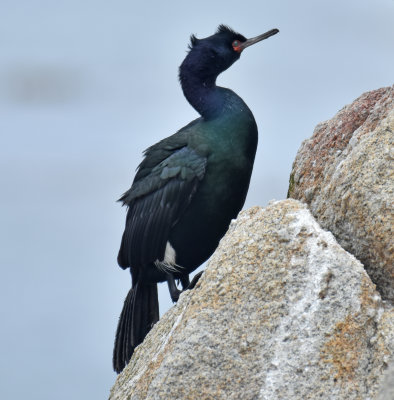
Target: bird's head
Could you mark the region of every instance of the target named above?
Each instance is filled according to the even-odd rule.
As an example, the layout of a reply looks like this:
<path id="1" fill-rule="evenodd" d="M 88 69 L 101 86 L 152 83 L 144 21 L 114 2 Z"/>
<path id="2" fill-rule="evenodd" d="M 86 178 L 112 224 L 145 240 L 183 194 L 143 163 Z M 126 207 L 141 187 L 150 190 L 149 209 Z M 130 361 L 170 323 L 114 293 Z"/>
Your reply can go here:
<path id="1" fill-rule="evenodd" d="M 222 72 L 229 68 L 233 63 L 239 59 L 242 52 L 245 48 L 269 37 L 279 32 L 277 29 L 273 29 L 263 34 L 253 38 L 247 39 L 242 35 L 234 31 L 226 25 L 220 25 L 215 34 L 203 39 L 199 39 L 192 35 L 189 47 L 190 51 L 180 67 L 180 76 L 181 82 L 187 76 L 192 75 L 201 79 L 209 84 L 215 82 L 217 76 Z"/>

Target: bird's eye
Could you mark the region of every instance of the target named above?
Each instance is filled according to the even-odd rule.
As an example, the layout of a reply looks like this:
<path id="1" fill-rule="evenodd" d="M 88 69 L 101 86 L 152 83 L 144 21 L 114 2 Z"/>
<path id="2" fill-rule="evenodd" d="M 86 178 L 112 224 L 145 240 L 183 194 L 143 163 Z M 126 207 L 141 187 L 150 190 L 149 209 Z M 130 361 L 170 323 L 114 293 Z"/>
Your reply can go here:
<path id="1" fill-rule="evenodd" d="M 242 51 L 240 50 L 242 50 L 240 46 L 241 44 L 242 43 L 238 40 L 234 40 L 232 43 L 232 46 L 235 51 L 240 52 Z"/>

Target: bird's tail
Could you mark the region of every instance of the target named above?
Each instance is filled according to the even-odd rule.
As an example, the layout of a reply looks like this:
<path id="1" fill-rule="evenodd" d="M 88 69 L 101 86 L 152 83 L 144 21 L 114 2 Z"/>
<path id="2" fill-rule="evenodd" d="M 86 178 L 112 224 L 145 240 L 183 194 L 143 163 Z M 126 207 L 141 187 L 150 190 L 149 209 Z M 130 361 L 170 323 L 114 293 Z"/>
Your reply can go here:
<path id="1" fill-rule="evenodd" d="M 135 347 L 141 343 L 151 328 L 159 319 L 159 309 L 157 284 L 143 284 L 138 281 L 130 290 L 125 300 L 118 324 L 115 340 L 113 356 L 113 368 L 118 374 L 122 371 L 129 361 L 134 351 Z"/>

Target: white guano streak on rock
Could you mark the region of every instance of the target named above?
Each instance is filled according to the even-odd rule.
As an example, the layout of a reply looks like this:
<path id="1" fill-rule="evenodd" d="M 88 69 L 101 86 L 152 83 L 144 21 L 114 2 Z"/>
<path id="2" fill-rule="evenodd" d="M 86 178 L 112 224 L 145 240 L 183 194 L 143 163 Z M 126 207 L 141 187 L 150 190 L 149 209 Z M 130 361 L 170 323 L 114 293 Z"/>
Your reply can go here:
<path id="1" fill-rule="evenodd" d="M 283 381 L 283 386 L 286 387 L 286 379 L 297 379 L 296 369 L 307 370 L 309 365 L 318 363 L 319 351 L 319 337 L 310 333 L 311 325 L 317 324 L 314 315 L 318 310 L 319 304 L 317 300 L 322 287 L 322 282 L 331 262 L 321 256 L 322 250 L 318 243 L 324 240 L 328 247 L 336 244 L 334 237 L 330 232 L 323 232 L 306 208 L 293 214 L 289 215 L 296 218 L 290 226 L 292 235 L 291 240 L 295 241 L 304 240 L 297 237 L 302 230 L 308 235 L 305 245 L 308 252 L 308 256 L 304 274 L 303 287 L 297 292 L 293 294 L 296 299 L 289 299 L 288 317 L 282 319 L 279 327 L 275 335 L 275 340 L 272 347 L 272 359 L 266 375 L 265 381 L 260 390 L 260 399 L 269 400 L 276 399 L 278 394 L 278 383 Z M 299 333 L 296 339 L 286 340 L 290 331 Z M 297 258 L 293 256 L 290 264 L 297 269 Z M 287 295 L 292 296 L 291 288 L 287 288 Z M 291 360 L 298 360 L 296 365 L 289 364 Z M 299 354 L 296 358 L 294 355 L 295 348 Z M 297 329 L 293 328 L 298 325 Z"/>

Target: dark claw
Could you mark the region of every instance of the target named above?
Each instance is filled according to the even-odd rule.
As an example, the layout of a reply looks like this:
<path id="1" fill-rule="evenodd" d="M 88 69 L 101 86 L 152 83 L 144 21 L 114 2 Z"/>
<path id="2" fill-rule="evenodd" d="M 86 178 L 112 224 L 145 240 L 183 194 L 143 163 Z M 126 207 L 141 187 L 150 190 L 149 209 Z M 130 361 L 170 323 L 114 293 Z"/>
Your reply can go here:
<path id="1" fill-rule="evenodd" d="M 201 271 L 197 273 L 193 278 L 191 282 L 187 288 L 187 290 L 195 289 L 194 288 L 195 286 L 199 280 L 204 271 Z"/>

